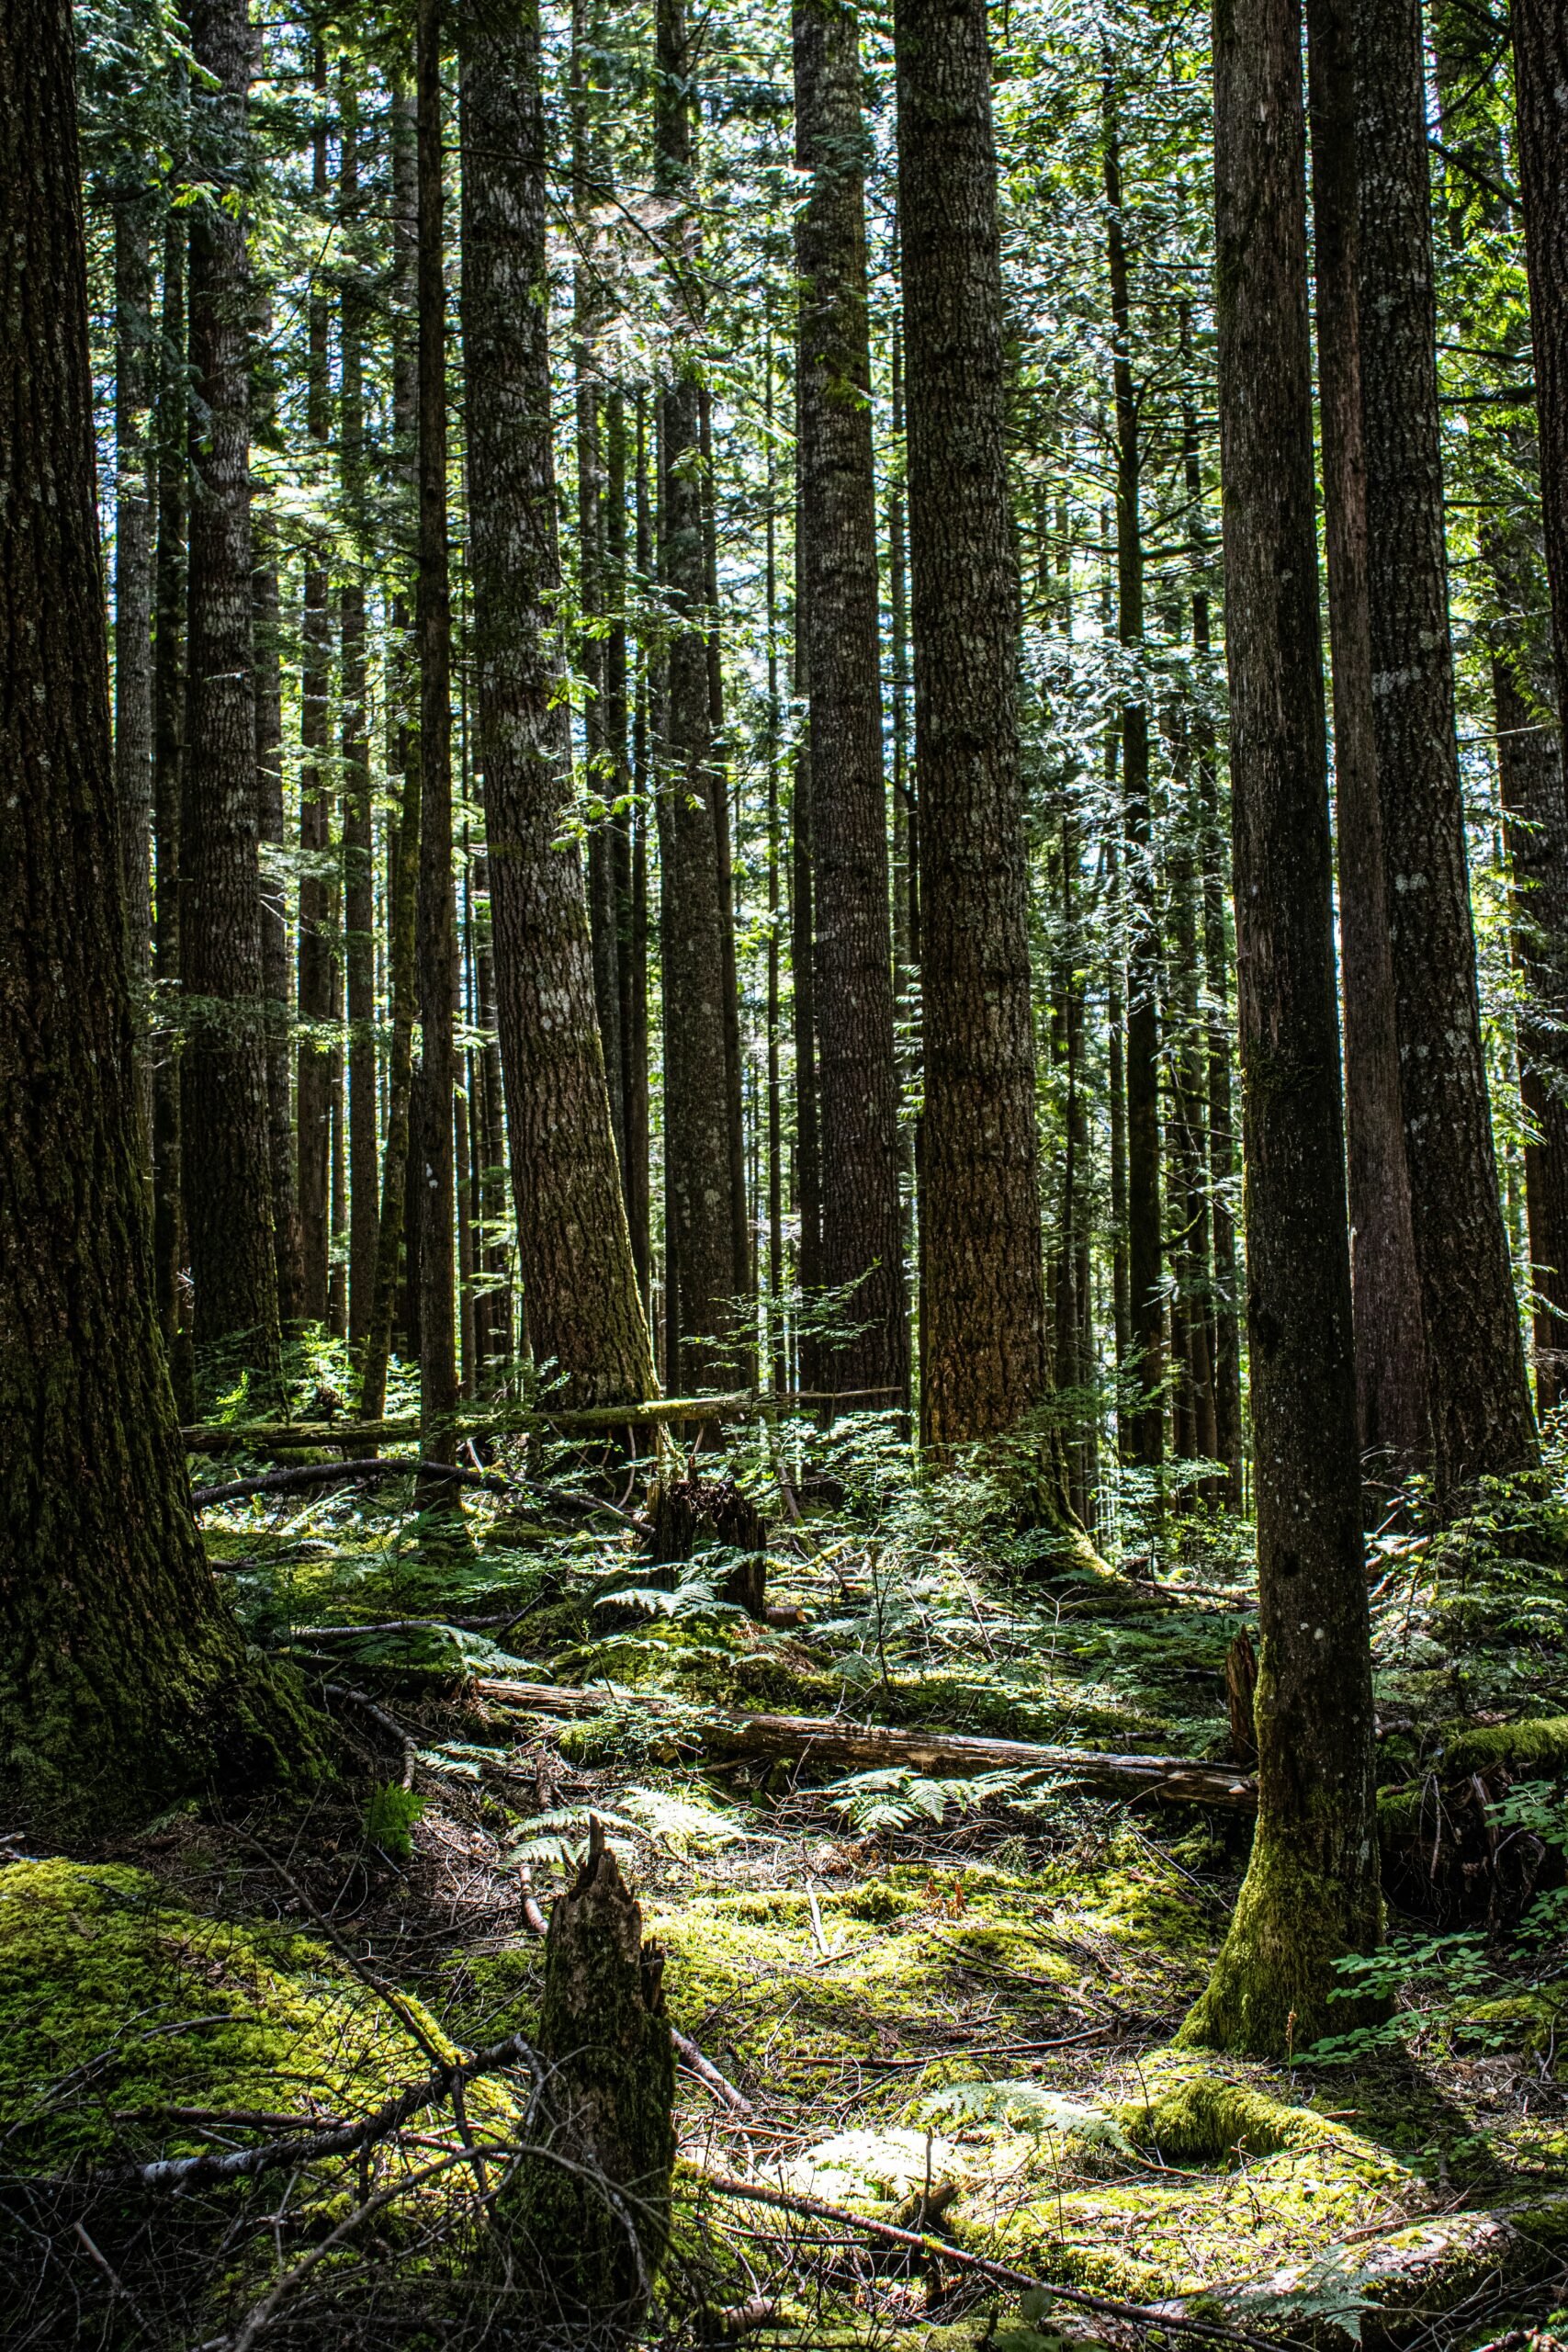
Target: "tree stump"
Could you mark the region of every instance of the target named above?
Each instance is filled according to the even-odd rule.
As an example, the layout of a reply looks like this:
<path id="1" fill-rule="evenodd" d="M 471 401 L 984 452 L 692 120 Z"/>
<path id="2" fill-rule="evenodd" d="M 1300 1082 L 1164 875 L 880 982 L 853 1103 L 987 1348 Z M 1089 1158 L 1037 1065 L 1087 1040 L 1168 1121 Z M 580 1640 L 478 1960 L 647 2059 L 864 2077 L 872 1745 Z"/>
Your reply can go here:
<path id="1" fill-rule="evenodd" d="M 738 1604 L 757 1621 L 764 1620 L 767 1524 L 753 1502 L 732 1481 L 691 1477 L 660 1481 L 651 1499 L 652 1531 L 648 1540 L 647 1557 L 660 1566 L 690 1561 L 701 1544 L 713 1543 L 744 1555 L 729 1571 L 719 1589 L 719 1599 Z"/>
<path id="2" fill-rule="evenodd" d="M 1224 1669 L 1232 1757 L 1239 1762 L 1250 1762 L 1257 1755 L 1255 1713 L 1258 1668 L 1256 1657 L 1248 1633 L 1243 1628 L 1233 1640 L 1225 1656 Z"/>
<path id="3" fill-rule="evenodd" d="M 644 2311 L 667 2238 L 675 2135 L 671 2114 L 675 2089 L 674 2056 L 661 1987 L 663 1957 L 656 1943 L 642 1941 L 642 1917 L 596 1819 L 592 1822 L 588 1855 L 572 1886 L 551 1905 L 537 2043 L 549 2070 L 542 2106 L 552 2128 L 547 2144 L 559 2163 L 544 2156 L 523 2159 L 502 2212 L 563 2316 L 620 2339 L 634 2330 Z"/>

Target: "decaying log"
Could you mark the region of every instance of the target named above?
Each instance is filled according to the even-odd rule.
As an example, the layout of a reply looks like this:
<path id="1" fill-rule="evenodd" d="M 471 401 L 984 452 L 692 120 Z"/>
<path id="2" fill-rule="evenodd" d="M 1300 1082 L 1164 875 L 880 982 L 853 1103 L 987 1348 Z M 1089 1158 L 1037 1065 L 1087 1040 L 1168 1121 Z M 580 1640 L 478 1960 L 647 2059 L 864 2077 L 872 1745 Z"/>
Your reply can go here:
<path id="1" fill-rule="evenodd" d="M 381 1483 L 412 1476 L 423 1485 L 446 1482 L 500 1495 L 526 1493 L 548 1503 L 603 1514 L 642 1532 L 644 1521 L 604 1499 L 568 1489 L 544 1487 L 499 1473 L 422 1460 L 373 1457 L 359 1460 L 301 1465 L 191 1490 L 194 1510 L 261 1495 L 323 1489 L 341 1485 Z"/>
<path id="2" fill-rule="evenodd" d="M 694 1723 L 683 1710 L 679 1720 L 678 1737 L 716 1756 L 792 1758 L 833 1770 L 902 1767 L 931 1775 L 967 1776 L 1001 1770 L 1050 1772 L 1077 1788 L 1130 1800 L 1141 1797 L 1249 1811 L 1256 1806 L 1256 1781 L 1231 1766 L 1179 1758 L 1100 1753 L 958 1733 L 857 1724 L 846 1718 L 818 1718 L 715 1711 Z M 473 1685 L 480 1696 L 530 1713 L 570 1717 L 603 1713 L 610 1691 L 479 1677 Z M 651 1713 L 669 1702 L 655 1692 L 626 1693 Z"/>
<path id="3" fill-rule="evenodd" d="M 767 1525 L 754 1502 L 732 1480 L 689 1476 L 663 1478 L 657 1483 L 649 1500 L 649 1525 L 644 1546 L 647 1558 L 658 1567 L 687 1562 L 705 1545 L 711 1543 L 742 1555 L 726 1577 L 717 1597 L 743 1608 L 754 1620 L 764 1621 Z"/>
<path id="4" fill-rule="evenodd" d="M 503 2220 L 521 2239 L 525 2258 L 540 2266 L 562 2308 L 632 2332 L 645 2308 L 668 2235 L 673 2159 L 674 2052 L 662 1994 L 663 1956 L 655 1943 L 643 1941 L 641 1913 L 594 1818 L 586 1858 L 574 1883 L 551 1905 L 536 2045 L 547 2069 L 543 2103 L 552 2125 L 549 2160 L 524 2157 L 503 2200 Z"/>

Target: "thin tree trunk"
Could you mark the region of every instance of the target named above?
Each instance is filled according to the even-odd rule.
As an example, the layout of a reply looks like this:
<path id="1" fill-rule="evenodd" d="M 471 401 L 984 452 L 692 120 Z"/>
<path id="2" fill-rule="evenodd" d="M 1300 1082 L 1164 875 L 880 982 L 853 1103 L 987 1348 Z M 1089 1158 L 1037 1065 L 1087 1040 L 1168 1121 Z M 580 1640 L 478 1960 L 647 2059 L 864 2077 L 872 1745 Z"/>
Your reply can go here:
<path id="1" fill-rule="evenodd" d="M 190 260 L 190 338 L 193 389 L 205 430 L 194 458 L 188 585 L 189 720 L 183 805 L 181 953 L 187 1024 L 183 1076 L 184 1174 L 197 1348 L 221 1345 L 272 1384 L 279 1369 L 278 1303 L 272 1227 L 258 866 L 249 458 L 250 277 L 245 223 L 216 200 L 192 209 Z M 208 0 L 194 13 L 192 53 L 214 81 L 208 101 L 208 145 L 197 160 L 220 190 L 243 174 L 253 40 L 247 0 Z"/>
<path id="2" fill-rule="evenodd" d="M 1201 797 L 1204 975 L 1210 1008 L 1206 1054 L 1214 1306 L 1215 1458 L 1225 1466 L 1224 1500 L 1234 1512 L 1243 1509 L 1243 1422 L 1240 1381 L 1240 1321 L 1234 1201 L 1235 1158 L 1232 1082 L 1224 832 L 1219 813 L 1216 767 L 1211 752 L 1199 765 Z"/>
<path id="3" fill-rule="evenodd" d="M 134 1009 L 139 1037 L 139 1093 L 150 1139 L 152 1112 L 149 1053 L 145 1037 L 152 967 L 152 831 L 153 732 L 152 657 L 152 548 L 150 448 L 147 429 L 152 390 L 152 204 L 141 189 L 118 192 L 114 205 L 116 514 L 115 525 L 115 764 Z"/>
<path id="4" fill-rule="evenodd" d="M 1147 1467 L 1160 1463 L 1164 1445 L 1164 1317 L 1161 1234 L 1159 1091 L 1161 960 L 1155 884 L 1147 708 L 1140 695 L 1130 691 L 1122 709 L 1122 785 L 1130 915 L 1126 1020 L 1127 1220 L 1132 1369 L 1142 1397 L 1134 1416 L 1134 1459 Z M 1138 401 L 1132 372 L 1129 278 L 1114 92 L 1108 74 L 1104 87 L 1104 174 L 1114 353 L 1118 636 L 1130 664 L 1140 660 L 1144 638 L 1144 561 L 1140 513 L 1142 458 Z"/>
<path id="5" fill-rule="evenodd" d="M 629 1162 L 634 1145 L 632 1120 L 635 988 L 632 962 L 632 781 L 629 755 L 630 719 L 626 618 L 627 567 L 626 465 L 627 445 L 625 393 L 618 386 L 610 391 L 605 405 L 604 590 L 608 624 L 604 648 L 604 727 L 608 787 L 615 811 L 606 821 L 614 950 L 616 1052 L 613 1057 L 606 1052 L 606 1069 L 628 1227 L 631 1223 L 637 1186 Z"/>
<path id="6" fill-rule="evenodd" d="M 648 831 L 650 802 L 649 649 L 646 638 L 639 643 L 633 742 L 633 797 L 629 927 L 628 1019 L 625 1033 L 627 1153 L 624 1169 L 631 1243 L 639 1295 L 651 1322 L 652 1289 L 649 1060 Z M 652 546 L 647 458 L 647 397 L 639 390 L 637 407 L 636 491 L 636 564 L 640 594 L 646 594 L 652 582 Z"/>
<path id="7" fill-rule="evenodd" d="M 349 1209 L 348 1265 L 348 1337 L 355 1349 L 362 1348 L 371 1316 L 379 1225 L 376 1028 L 374 846 L 369 763 L 364 534 L 366 529 L 364 341 L 367 292 L 356 266 L 359 235 L 358 98 L 345 67 L 341 100 L 340 230 L 347 248 L 341 296 L 341 476 L 344 514 L 349 526 L 351 575 L 341 587 L 343 818 L 344 964 L 347 1019 Z"/>
<path id="8" fill-rule="evenodd" d="M 476 651 L 502 1057 L 506 1082 L 520 1259 L 535 1356 L 554 1361 L 577 1403 L 639 1401 L 652 1391 L 654 1374 L 621 1188 L 598 1019 L 581 862 L 574 848 L 556 846 L 570 789 L 570 744 L 554 611 L 558 587 L 547 332 L 546 161 L 537 17 L 495 12 L 465 20 L 463 67 L 463 312 Z"/>
<path id="9" fill-rule="evenodd" d="M 729 1159 L 734 1290 L 737 1297 L 750 1299 L 754 1284 L 745 1171 L 745 1129 L 737 945 L 737 925 L 725 729 L 722 650 L 719 628 L 716 542 L 716 491 L 712 451 L 710 388 L 705 380 L 698 387 L 704 596 L 708 620 L 705 645 L 708 690 L 710 741 L 713 747 L 713 804 L 719 884 L 727 1114 Z"/>
<path id="10" fill-rule="evenodd" d="M 787 1387 L 787 1350 L 784 1293 L 784 1171 L 781 1003 L 781 855 L 780 766 L 782 718 L 779 681 L 777 525 L 778 473 L 774 435 L 774 356 L 771 316 L 766 346 L 764 398 L 766 489 L 764 589 L 767 673 L 766 755 L 767 768 L 767 937 L 765 1023 L 768 1195 L 767 1376 L 775 1395 Z"/>
<path id="11" fill-rule="evenodd" d="M 299 843 L 302 859 L 298 930 L 298 1008 L 301 1030 L 297 1058 L 298 1190 L 303 1259 L 303 1313 L 309 1323 L 329 1321 L 332 1121 L 332 1056 L 327 1034 L 333 1016 L 336 890 L 330 875 L 331 796 L 326 770 L 331 628 L 328 610 L 328 579 L 320 545 L 310 544 L 305 553 L 300 707 Z M 318 452 L 323 451 L 330 433 L 329 314 L 327 297 L 317 284 L 309 301 L 306 414 L 307 436 Z M 325 59 L 318 44 L 312 74 L 317 115 L 312 135 L 312 196 L 323 212 L 328 199 Z"/>
<path id="12" fill-rule="evenodd" d="M 1357 325 L 1358 208 L 1353 14 L 1349 0 L 1308 0 L 1317 331 L 1333 675 L 1334 747 L 1348 1178 L 1359 1419 L 1362 1448 L 1394 1482 L 1425 1458 L 1429 1443 L 1424 1337 L 1403 1123 L 1378 774 L 1368 591 L 1366 470 Z"/>
<path id="13" fill-rule="evenodd" d="M 152 1033 L 153 1291 L 160 1330 L 167 1351 L 182 1420 L 194 1419 L 195 1402 L 188 1317 L 182 1310 L 183 1216 L 181 1170 L 181 1030 L 166 1010 L 180 983 L 180 845 L 186 701 L 185 630 L 186 580 L 186 534 L 188 397 L 186 365 L 185 277 L 188 213 L 170 208 L 164 229 L 157 433 L 157 546 L 154 583 L 156 637 L 153 662 L 153 814 L 156 887 L 153 971 L 159 992 L 159 1018 Z"/>
<path id="14" fill-rule="evenodd" d="M 1419 0 L 1362 0 L 1355 17 L 1358 319 L 1367 490 L 1368 594 L 1375 745 L 1406 1160 L 1426 1341 L 1434 1474 L 1439 1498 L 1452 1503 L 1475 1477 L 1528 1468 L 1539 1459 L 1488 1108 L 1457 746 L 1440 455 L 1424 57 Z"/>
<path id="15" fill-rule="evenodd" d="M 714 761 L 707 652 L 699 385 L 678 348 L 663 401 L 660 568 L 671 611 L 665 730 L 659 790 L 663 853 L 662 970 L 665 1022 L 665 1146 L 671 1244 L 678 1269 L 678 1289 L 667 1305 L 670 1364 L 696 1365 L 720 1386 L 734 1358 L 737 1226 L 726 1022 L 726 945 L 716 797 L 723 786 Z M 658 0 L 653 177 L 660 196 L 684 213 L 694 196 L 692 58 L 683 0 Z M 682 287 L 691 288 L 690 257 L 680 266 Z M 684 250 L 673 227 L 668 233 L 673 252 Z"/>
<path id="16" fill-rule="evenodd" d="M 421 854 L 416 913 L 417 995 L 422 1035 L 422 1112 L 417 1165 L 420 1242 L 419 1292 L 422 1450 L 426 1459 L 451 1461 L 457 1442 L 449 1422 L 458 1399 L 456 1317 L 454 1119 L 456 1077 L 453 1019 L 457 951 L 452 861 L 451 666 L 446 483 L 445 216 L 441 56 L 444 13 L 440 0 L 419 0 L 416 38 L 418 198 L 418 418 L 419 571 L 417 622 L 420 678 Z"/>
<path id="17" fill-rule="evenodd" d="M 1257 1700 L 1259 1815 L 1247 1877 L 1210 1984 L 1182 2029 L 1183 2040 L 1278 2057 L 1341 2022 L 1334 1961 L 1374 1948 L 1382 1936 L 1369 1626 L 1360 1517 L 1354 1361 L 1335 988 L 1326 759 L 1319 628 L 1298 0 L 1239 0 L 1215 18 L 1217 314 L 1233 803 L 1247 1186 L 1247 1221 L 1262 1653 Z"/>
<path id="18" fill-rule="evenodd" d="M 292 1016 L 286 883 L 280 867 L 263 879 L 260 904 L 272 1215 L 280 1325 L 286 1333 L 298 1324 L 301 1310 L 302 1257 L 295 1190 L 290 1063 Z M 283 788 L 279 594 L 274 526 L 268 517 L 255 523 L 254 552 L 258 559 L 253 579 L 253 617 L 256 666 L 256 774 L 258 840 L 280 857 L 286 842 Z"/>
<path id="19" fill-rule="evenodd" d="M 818 0 L 795 0 L 793 25 L 797 164 L 811 179 L 798 227 L 801 543 L 810 646 L 814 914 L 822 1164 L 822 1281 L 841 1294 L 853 1338 L 829 1346 L 829 1386 L 890 1391 L 889 1402 L 907 1398 L 909 1367 L 904 1283 L 883 741 L 876 500 L 872 435 L 860 56 L 855 13 Z"/>
<path id="20" fill-rule="evenodd" d="M 1523 192 L 1525 236 L 1540 438 L 1546 562 L 1551 588 L 1559 718 L 1568 714 L 1568 112 L 1562 93 L 1568 88 L 1568 20 L 1557 0 L 1511 0 L 1517 140 L 1517 166 Z"/>
<path id="21" fill-rule="evenodd" d="M 795 1204 L 797 1230 L 795 1280 L 801 1301 L 796 1385 L 814 1388 L 821 1385 L 815 1326 L 821 1285 L 821 1171 L 815 990 L 811 748 L 808 726 L 797 737 L 792 783 L 790 910 L 795 1111 Z M 808 708 L 810 689 L 808 601 L 800 552 L 803 542 L 797 484 L 795 540 L 796 560 L 793 687 L 798 707 Z"/>

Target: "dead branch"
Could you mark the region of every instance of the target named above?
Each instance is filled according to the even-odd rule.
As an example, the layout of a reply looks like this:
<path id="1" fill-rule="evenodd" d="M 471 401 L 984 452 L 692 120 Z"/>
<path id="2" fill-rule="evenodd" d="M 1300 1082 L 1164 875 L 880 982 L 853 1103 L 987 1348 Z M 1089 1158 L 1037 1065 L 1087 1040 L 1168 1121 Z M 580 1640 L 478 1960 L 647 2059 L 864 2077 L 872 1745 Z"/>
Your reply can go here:
<path id="1" fill-rule="evenodd" d="M 646 1523 L 637 1516 L 601 1498 L 565 1489 L 548 1488 L 501 1474 L 422 1460 L 372 1458 L 304 1465 L 258 1475 L 254 1477 L 192 1489 L 194 1510 L 265 1494 L 296 1492 L 346 1484 L 379 1483 L 412 1476 L 423 1482 L 446 1482 L 502 1495 L 512 1493 L 534 1494 L 549 1502 L 605 1514 L 644 1534 Z"/>
<path id="2" fill-rule="evenodd" d="M 846 1392 L 800 1391 L 773 1395 L 739 1391 L 555 1411 L 514 1408 L 487 1414 L 457 1416 L 451 1425 L 458 1436 L 553 1431 L 584 1435 L 673 1422 L 780 1417 L 818 1405 L 857 1406 L 874 1410 L 898 1393 L 889 1388 Z M 417 1416 L 355 1423 L 314 1422 L 187 1426 L 181 1432 L 187 1452 L 271 1451 L 413 1438 L 421 1432 Z"/>
<path id="3" fill-rule="evenodd" d="M 706 2086 L 720 2102 L 739 2116 L 749 2118 L 756 2112 L 752 2105 L 713 2064 L 692 2039 L 671 2025 L 671 2038 L 682 2065 Z"/>
<path id="4" fill-rule="evenodd" d="M 678 1734 L 713 1755 L 806 1758 L 834 1769 L 902 1767 L 923 1772 L 966 1774 L 1000 1770 L 1052 1772 L 1081 1788 L 1129 1800 L 1141 1797 L 1249 1811 L 1256 1805 L 1256 1781 L 1230 1766 L 1179 1758 L 1082 1751 L 973 1735 L 855 1724 L 846 1719 L 715 1712 L 694 1722 L 682 1713 Z M 606 1703 L 606 1691 L 480 1677 L 474 1686 L 482 1696 L 529 1713 L 570 1716 L 600 1713 Z M 654 1711 L 666 1702 L 658 1693 L 637 1691 L 638 1707 Z"/>
<path id="5" fill-rule="evenodd" d="M 403 1768 L 400 1784 L 405 1790 L 412 1789 L 417 1758 L 417 1746 L 412 1736 L 366 1694 L 352 1687 L 328 1682 L 322 1686 L 325 1695 L 348 1701 L 356 1705 L 399 1743 L 403 1755 Z"/>

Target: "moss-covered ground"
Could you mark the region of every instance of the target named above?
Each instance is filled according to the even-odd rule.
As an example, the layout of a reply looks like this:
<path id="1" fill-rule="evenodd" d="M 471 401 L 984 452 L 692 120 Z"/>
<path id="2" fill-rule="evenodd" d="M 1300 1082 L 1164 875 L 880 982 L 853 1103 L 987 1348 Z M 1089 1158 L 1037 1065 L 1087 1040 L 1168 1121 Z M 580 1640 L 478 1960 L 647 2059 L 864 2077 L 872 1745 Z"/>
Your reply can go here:
<path id="1" fill-rule="evenodd" d="M 1255 1613 L 1245 1531 L 1199 1510 L 1111 1530 L 1105 1549 L 1155 1561 L 1155 1578 L 1040 1576 L 981 1487 L 916 1488 L 886 1433 L 826 1442 L 799 1431 L 733 1461 L 773 1518 L 768 1598 L 804 1621 L 773 1628 L 714 1604 L 716 1564 L 699 1559 L 672 1590 L 646 1590 L 635 1538 L 615 1520 L 550 1504 L 551 1479 L 589 1486 L 593 1464 L 521 1461 L 542 1497 L 471 1499 L 462 1532 L 413 1518 L 409 1489 L 247 1500 L 207 1513 L 210 1549 L 254 1639 L 290 1656 L 337 1726 L 337 1778 L 307 1801 L 238 1820 L 198 1803 L 113 1850 L 0 1867 L 0 2164 L 34 2341 L 141 2344 L 230 2342 L 273 2293 L 258 2340 L 299 2344 L 531 2342 L 483 2198 L 493 2181 L 463 2132 L 502 2151 L 528 2135 L 526 2077 L 497 2074 L 412 2117 L 394 2142 L 161 2204 L 126 2169 L 356 2120 L 446 2058 L 531 2028 L 543 1954 L 522 1913 L 525 1880 L 546 1909 L 597 1814 L 640 1892 L 671 2016 L 750 2110 L 682 2071 L 676 2228 L 648 2340 L 765 2343 L 1000 2346 L 1181 2342 L 1184 2314 L 1299 2345 L 1543 2346 L 1568 2328 L 1568 2131 L 1559 2053 L 1568 2033 L 1563 1879 L 1567 1615 L 1535 1543 L 1548 1504 L 1501 1498 L 1444 1546 L 1405 1534 L 1379 1545 L 1373 1601 L 1386 1811 L 1408 1828 L 1422 1794 L 1484 1778 L 1495 1837 L 1540 1849 L 1524 1900 L 1439 1915 L 1396 1909 L 1374 1988 L 1393 1996 L 1391 2021 L 1258 2067 L 1171 2046 L 1217 1948 L 1247 1861 L 1244 1817 L 1089 1798 L 1038 1773 L 942 1782 L 897 1772 L 830 1777 L 796 1759 L 705 1762 L 700 1713 L 713 1704 L 963 1729 L 1095 1748 L 1227 1757 L 1224 1654 Z M 1031 2301 L 958 2265 L 878 2247 L 844 2224 L 728 2197 L 728 2177 L 926 2229 L 1023 2275 L 1162 2312 L 1145 2324 Z M 567 1724 L 494 1691 L 507 1678 L 602 1689 L 601 1713 Z M 412 1798 L 402 1797 L 399 1728 L 418 1746 Z M 837 1483 L 814 1502 L 811 1461 Z"/>

